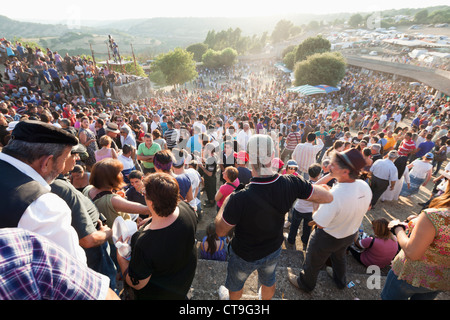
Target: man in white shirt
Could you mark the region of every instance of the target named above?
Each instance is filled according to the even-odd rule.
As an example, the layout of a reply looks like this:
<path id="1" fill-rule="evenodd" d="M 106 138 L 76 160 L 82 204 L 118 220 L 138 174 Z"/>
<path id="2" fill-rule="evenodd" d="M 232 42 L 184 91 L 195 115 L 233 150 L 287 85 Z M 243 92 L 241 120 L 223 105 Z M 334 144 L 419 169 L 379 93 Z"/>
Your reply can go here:
<path id="1" fill-rule="evenodd" d="M 378 122 L 380 127 L 383 127 L 385 123 L 388 119 L 387 118 L 387 112 L 385 111 L 383 111 L 382 114 L 381 114 Z"/>
<path id="2" fill-rule="evenodd" d="M 376 203 L 381 196 L 388 187 L 393 190 L 398 179 L 398 172 L 397 168 L 394 164 L 394 161 L 398 158 L 398 154 L 397 150 L 393 150 L 388 153 L 388 157 L 384 159 L 380 159 L 374 162 L 369 170 L 372 174 L 371 188 L 373 195 L 371 203 L 371 208 L 373 209 Z"/>
<path id="3" fill-rule="evenodd" d="M 151 131 L 149 133 L 153 132 L 154 130 L 158 129 L 158 128 L 160 125 L 160 119 L 159 115 L 155 113 L 153 116 L 153 120 L 151 124 L 150 129 Z"/>
<path id="4" fill-rule="evenodd" d="M 295 148 L 292 154 L 292 159 L 296 161 L 298 165 L 298 172 L 302 174 L 305 179 L 309 180 L 308 170 L 311 165 L 316 162 L 316 156 L 320 150 L 322 150 L 324 144 L 321 138 L 317 138 L 316 133 L 309 133 L 307 137 L 307 141 L 304 143 L 299 143 Z M 314 140 L 317 143 L 313 144 Z"/>
<path id="5" fill-rule="evenodd" d="M 203 124 L 203 119 L 204 119 L 203 115 L 200 114 L 198 117 L 198 120 L 193 123 L 193 127 L 197 126 L 200 127 L 201 131 L 201 133 L 206 133 L 207 129 L 204 123 Z"/>
<path id="6" fill-rule="evenodd" d="M 239 150 L 246 150 L 248 142 L 252 134 L 251 135 L 250 127 L 248 122 L 244 122 L 243 125 L 243 130 L 240 131 L 237 136 L 237 141 L 239 146 Z"/>
<path id="7" fill-rule="evenodd" d="M 303 266 L 298 277 L 288 270 L 288 279 L 292 285 L 301 290 L 307 292 L 314 290 L 320 270 L 324 267 L 326 262 L 331 256 L 333 279 L 339 289 L 345 288 L 347 283 L 346 276 L 346 251 L 348 247 L 354 240 L 365 214 L 369 207 L 372 195 L 369 185 L 364 181 L 357 179 L 360 171 L 365 165 L 365 161 L 360 152 L 353 148 L 343 152 L 335 152 L 330 163 L 330 174 L 319 180 L 316 184 L 323 184 L 335 177 L 338 182 L 330 190 L 333 195 L 333 201 L 319 206 L 318 210 L 312 215 L 316 226 L 310 236 Z"/>
<path id="8" fill-rule="evenodd" d="M 397 110 L 394 115 L 394 120 L 397 125 L 401 122 L 399 121 L 402 121 L 402 116 L 401 112 Z"/>
<path id="9" fill-rule="evenodd" d="M 73 146 L 78 144 L 78 138 L 64 130 L 41 121 L 20 121 L 12 132 L 13 138 L 0 154 L 0 189 L 2 193 L 2 210 L 0 210 L 0 227 L 19 227 L 43 235 L 65 249 L 70 254 L 82 263 L 86 264 L 86 254 L 79 244 L 78 236 L 75 230 L 71 225 L 71 210 L 63 199 L 51 192 L 50 185 L 63 170 L 67 159 L 70 155 Z"/>

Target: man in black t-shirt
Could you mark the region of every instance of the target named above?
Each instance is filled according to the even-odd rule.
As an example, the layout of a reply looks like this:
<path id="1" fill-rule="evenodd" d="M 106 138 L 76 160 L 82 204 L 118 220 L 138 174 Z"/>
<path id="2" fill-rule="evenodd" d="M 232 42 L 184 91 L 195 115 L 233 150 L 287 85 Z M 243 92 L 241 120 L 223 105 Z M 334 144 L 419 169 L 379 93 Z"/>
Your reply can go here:
<path id="1" fill-rule="evenodd" d="M 227 235 L 230 230 L 235 227 L 234 236 L 231 241 L 230 254 L 225 286 L 228 290 L 230 299 L 240 299 L 246 279 L 257 268 L 259 279 L 262 285 L 261 292 L 262 299 L 271 299 L 275 291 L 275 267 L 278 261 L 283 241 L 283 229 L 285 216 L 297 198 L 319 203 L 326 203 L 331 202 L 333 198 L 330 192 L 322 186 L 312 185 L 300 177 L 292 175 L 282 175 L 274 174 L 271 170 L 271 162 L 274 156 L 274 143 L 270 136 L 257 134 L 250 138 L 248 144 L 249 161 L 253 176 L 250 182 L 245 188 L 234 192 L 224 202 L 215 220 L 216 232 L 219 237 Z M 244 279 L 237 275 L 244 274 L 248 276 Z"/>

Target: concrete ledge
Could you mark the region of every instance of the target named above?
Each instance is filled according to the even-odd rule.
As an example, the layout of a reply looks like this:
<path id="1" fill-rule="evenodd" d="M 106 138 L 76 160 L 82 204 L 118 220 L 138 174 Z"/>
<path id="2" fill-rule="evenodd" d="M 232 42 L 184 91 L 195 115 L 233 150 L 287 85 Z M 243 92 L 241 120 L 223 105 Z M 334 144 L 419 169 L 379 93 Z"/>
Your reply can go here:
<path id="1" fill-rule="evenodd" d="M 151 88 L 151 84 L 150 79 L 146 78 L 144 79 L 135 81 L 118 86 L 114 86 L 114 93 L 115 99 L 119 100 L 123 103 L 129 103 L 136 100 L 147 98 L 150 96 Z"/>
<path id="2" fill-rule="evenodd" d="M 351 65 L 377 71 L 398 75 L 404 77 L 410 78 L 423 83 L 447 95 L 450 95 L 450 78 L 449 73 L 442 70 L 428 68 L 405 64 L 396 63 L 374 59 L 365 58 L 357 56 L 345 55 L 348 64 Z"/>

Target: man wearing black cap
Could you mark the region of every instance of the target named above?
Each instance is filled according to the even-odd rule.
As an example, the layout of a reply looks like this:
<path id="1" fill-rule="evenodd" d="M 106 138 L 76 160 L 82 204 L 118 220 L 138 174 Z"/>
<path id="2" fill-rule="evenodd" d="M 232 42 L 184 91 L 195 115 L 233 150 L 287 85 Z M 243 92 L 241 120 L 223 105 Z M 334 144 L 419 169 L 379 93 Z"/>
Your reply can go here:
<path id="1" fill-rule="evenodd" d="M 309 239 L 303 266 L 298 277 L 288 270 L 288 279 L 295 287 L 306 292 L 311 292 L 315 287 L 319 272 L 329 258 L 331 259 L 332 269 L 327 270 L 340 290 L 346 286 L 346 251 L 349 245 L 354 241 L 365 214 L 369 208 L 372 195 L 371 190 L 367 183 L 357 178 L 361 169 L 365 166 L 365 161 L 360 152 L 353 148 L 343 152 L 335 152 L 330 163 L 330 174 L 318 181 L 315 185 L 325 183 L 324 179 L 335 178 L 340 182 L 332 187 L 333 201 L 330 203 L 322 204 L 312 216 L 316 226 Z"/>
<path id="2" fill-rule="evenodd" d="M 49 124 L 38 121 L 30 121 L 26 120 L 18 123 L 12 132 L 11 139 L 0 154 L 0 192 L 2 196 L 2 210 L 0 210 L 0 227 L 18 227 L 41 234 L 63 247 L 70 254 L 80 261 L 86 264 L 86 255 L 78 242 L 78 237 L 74 229 L 71 225 L 71 211 L 67 204 L 59 197 L 51 192 L 50 185 L 64 169 L 65 163 L 71 152 L 72 147 L 78 144 L 77 138 L 66 131 Z"/>
<path id="3" fill-rule="evenodd" d="M 61 197 L 68 205 L 71 209 L 72 217 L 72 225 L 78 234 L 80 246 L 85 250 L 87 258 L 87 265 L 94 270 L 109 277 L 110 281 L 110 287 L 115 290 L 116 284 L 116 275 L 117 271 L 113 261 L 109 254 L 110 250 L 108 242 L 112 235 L 112 231 L 107 225 L 102 223 L 102 216 L 93 202 L 74 187 L 66 177 L 80 158 L 79 154 L 86 152 L 86 148 L 81 144 L 72 147 L 70 156 L 66 159 L 64 170 L 51 185 L 51 191 Z"/>

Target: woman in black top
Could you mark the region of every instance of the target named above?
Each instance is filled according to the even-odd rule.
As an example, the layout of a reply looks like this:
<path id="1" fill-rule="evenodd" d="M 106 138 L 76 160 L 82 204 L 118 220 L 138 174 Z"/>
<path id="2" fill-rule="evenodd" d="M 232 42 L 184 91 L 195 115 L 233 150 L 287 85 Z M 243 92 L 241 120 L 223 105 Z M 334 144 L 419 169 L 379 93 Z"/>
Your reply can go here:
<path id="1" fill-rule="evenodd" d="M 132 251 L 130 261 L 118 255 L 117 259 L 126 282 L 133 290 L 137 300 L 161 299 L 166 300 L 180 300 L 185 299 L 194 278 L 197 262 L 197 250 L 195 244 L 195 234 L 197 225 L 195 211 L 185 202 L 178 199 L 179 188 L 175 178 L 166 173 L 153 173 L 144 178 L 147 204 L 153 216 L 132 236 L 131 243 Z"/>

